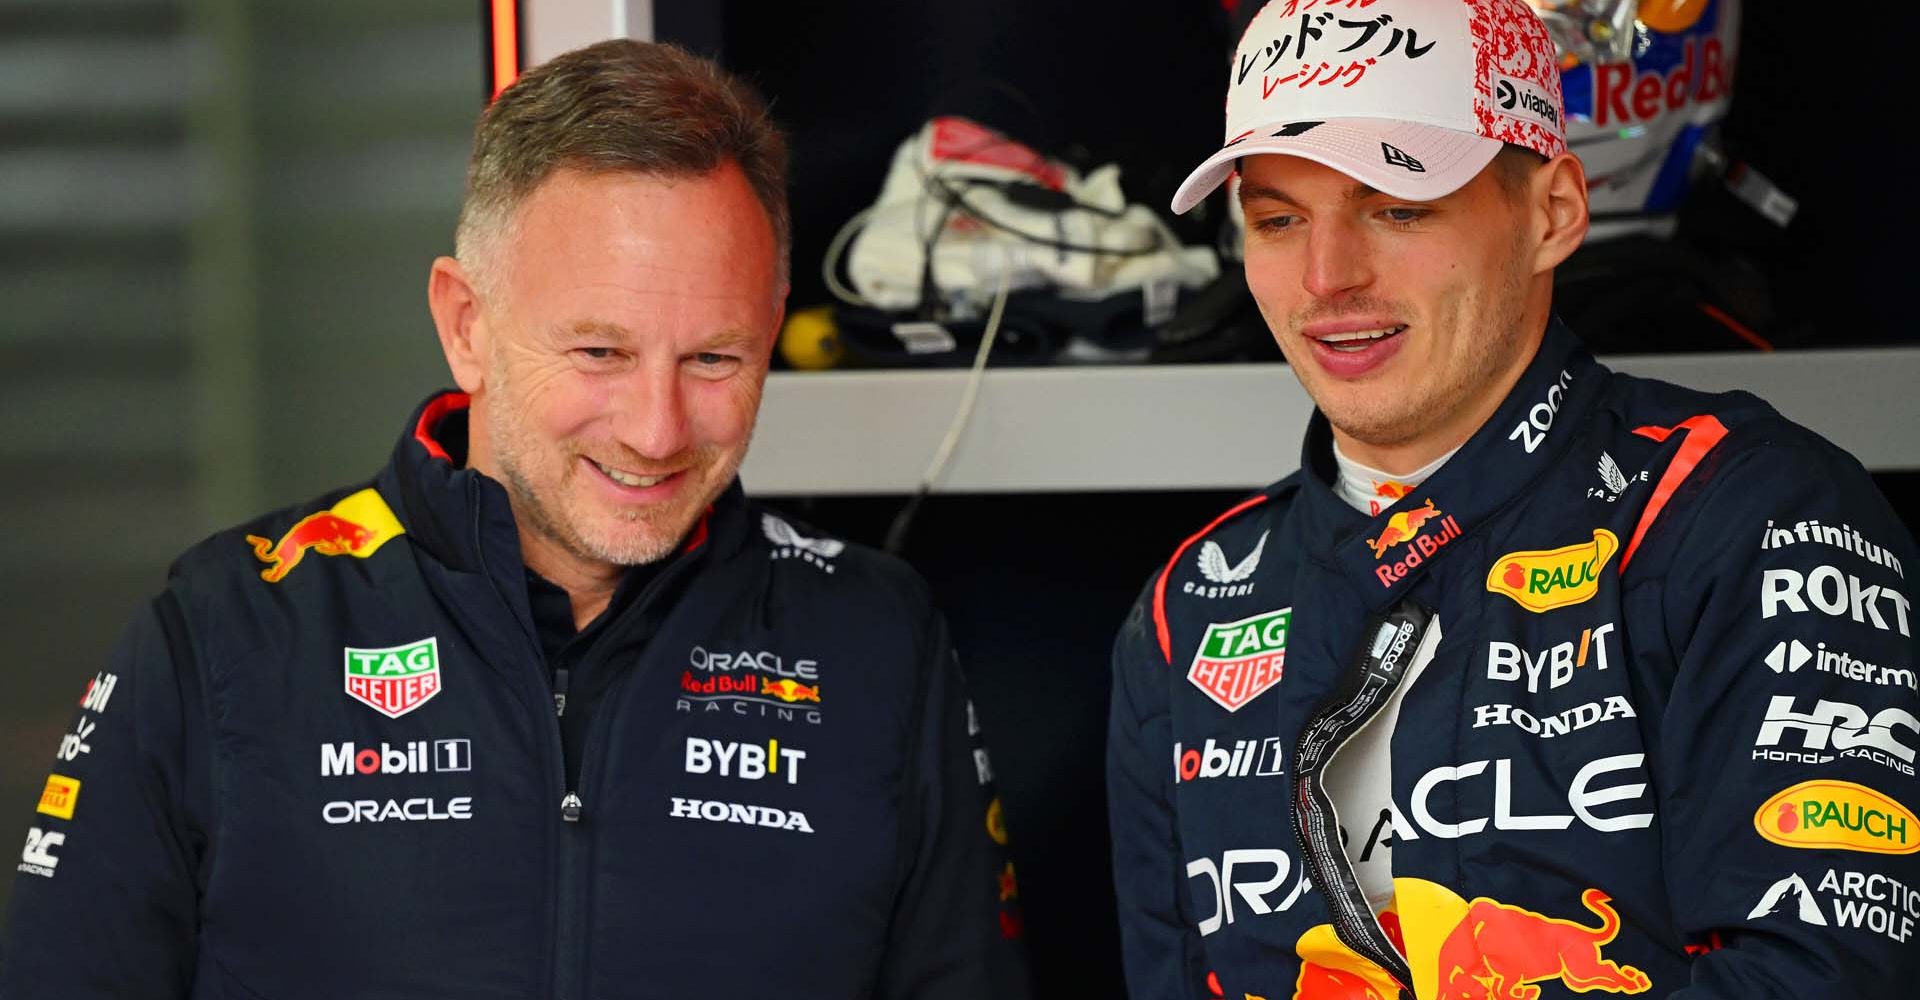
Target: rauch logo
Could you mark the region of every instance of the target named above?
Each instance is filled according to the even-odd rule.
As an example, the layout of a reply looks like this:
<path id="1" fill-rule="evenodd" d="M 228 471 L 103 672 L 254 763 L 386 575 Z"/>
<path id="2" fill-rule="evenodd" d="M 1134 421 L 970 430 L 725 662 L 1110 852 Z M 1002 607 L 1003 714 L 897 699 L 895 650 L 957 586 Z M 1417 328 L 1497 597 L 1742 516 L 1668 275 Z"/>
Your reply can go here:
<path id="1" fill-rule="evenodd" d="M 1540 613 L 1585 602 L 1597 593 L 1602 570 L 1619 547 L 1617 536 L 1603 528 L 1594 530 L 1592 541 L 1550 550 L 1519 551 L 1506 554 L 1495 561 L 1487 576 L 1486 587 L 1488 591 L 1505 595 L 1531 612 Z"/>

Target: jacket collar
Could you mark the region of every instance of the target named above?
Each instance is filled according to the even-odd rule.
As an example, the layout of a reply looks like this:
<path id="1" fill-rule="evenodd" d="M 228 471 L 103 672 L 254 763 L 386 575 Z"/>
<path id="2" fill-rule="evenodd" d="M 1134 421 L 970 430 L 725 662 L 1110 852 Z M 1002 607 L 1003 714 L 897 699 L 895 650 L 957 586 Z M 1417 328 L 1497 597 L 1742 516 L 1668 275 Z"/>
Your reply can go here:
<path id="1" fill-rule="evenodd" d="M 466 467 L 470 398 L 463 392 L 445 391 L 435 394 L 416 407 L 376 484 L 383 496 L 387 496 L 414 543 L 451 568 L 465 573 L 486 570 L 518 585 L 523 568 L 517 528 L 507 492 L 499 482 Z M 737 477 L 682 542 L 676 557 L 708 549 L 723 557 L 733 555 L 746 542 L 749 523 L 743 491 Z"/>
<path id="2" fill-rule="evenodd" d="M 1318 410 L 1312 415 L 1302 453 L 1302 492 L 1310 539 L 1320 539 L 1314 557 L 1347 578 L 1376 612 L 1393 604 L 1420 579 L 1432 559 L 1443 557 L 1452 544 L 1492 518 L 1560 458 L 1597 403 L 1608 370 L 1597 363 L 1558 317 L 1551 320 L 1536 354 L 1497 411 L 1440 470 L 1409 495 L 1370 518 L 1347 505 L 1335 494 L 1331 426 Z"/>

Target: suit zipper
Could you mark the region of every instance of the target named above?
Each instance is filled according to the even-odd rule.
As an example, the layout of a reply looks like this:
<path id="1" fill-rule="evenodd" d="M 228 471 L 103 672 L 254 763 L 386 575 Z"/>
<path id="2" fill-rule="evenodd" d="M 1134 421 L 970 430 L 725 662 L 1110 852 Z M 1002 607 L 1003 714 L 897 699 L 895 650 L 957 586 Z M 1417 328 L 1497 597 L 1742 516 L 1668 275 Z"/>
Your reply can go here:
<path id="1" fill-rule="evenodd" d="M 1360 888 L 1351 860 L 1340 840 L 1337 811 L 1324 785 L 1324 772 L 1341 749 L 1372 722 L 1402 682 L 1433 621 L 1433 613 L 1409 599 L 1401 601 L 1385 614 L 1369 617 L 1362 631 L 1363 642 L 1358 661 L 1304 729 L 1295 748 L 1294 808 L 1296 841 L 1315 882 L 1327 900 L 1334 932 L 1343 943 L 1393 976 L 1405 995 L 1412 981 L 1410 967 L 1388 937 Z"/>

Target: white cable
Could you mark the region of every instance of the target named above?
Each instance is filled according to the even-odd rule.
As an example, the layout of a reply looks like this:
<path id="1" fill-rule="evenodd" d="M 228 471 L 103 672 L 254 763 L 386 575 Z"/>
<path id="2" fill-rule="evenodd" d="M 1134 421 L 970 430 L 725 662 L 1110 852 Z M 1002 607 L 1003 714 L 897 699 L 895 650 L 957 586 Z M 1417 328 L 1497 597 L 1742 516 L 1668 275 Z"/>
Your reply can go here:
<path id="1" fill-rule="evenodd" d="M 1003 260 L 998 290 L 981 337 L 959 408 L 921 483 L 921 492 L 929 493 L 945 469 L 971 417 L 990 353 L 997 337 L 1010 290 L 1011 259 Z"/>
<path id="2" fill-rule="evenodd" d="M 840 256 L 853 236 L 862 228 L 878 206 L 874 205 L 862 210 L 847 220 L 833 238 L 826 251 L 823 262 L 823 278 L 827 288 L 840 301 L 857 307 L 874 308 L 872 303 L 844 284 L 839 277 L 837 271 Z"/>

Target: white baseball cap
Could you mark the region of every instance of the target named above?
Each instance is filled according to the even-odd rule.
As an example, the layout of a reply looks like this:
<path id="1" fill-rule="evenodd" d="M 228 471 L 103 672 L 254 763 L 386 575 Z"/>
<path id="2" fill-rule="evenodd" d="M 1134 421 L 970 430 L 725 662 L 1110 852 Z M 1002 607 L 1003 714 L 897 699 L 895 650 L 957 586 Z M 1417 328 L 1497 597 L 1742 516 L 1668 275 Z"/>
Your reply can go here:
<path id="1" fill-rule="evenodd" d="M 1478 174 L 1508 142 L 1552 158 L 1567 150 L 1557 52 L 1542 20 L 1523 0 L 1270 0 L 1250 21 L 1230 67 L 1224 146 L 1201 163 L 1178 188 L 1171 206 L 1176 215 L 1191 209 L 1231 175 L 1239 158 L 1259 154 L 1295 155 L 1324 164 L 1394 197 L 1427 202 L 1450 194 Z"/>

